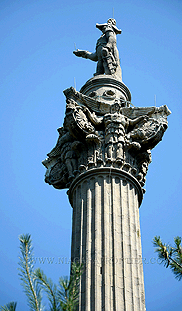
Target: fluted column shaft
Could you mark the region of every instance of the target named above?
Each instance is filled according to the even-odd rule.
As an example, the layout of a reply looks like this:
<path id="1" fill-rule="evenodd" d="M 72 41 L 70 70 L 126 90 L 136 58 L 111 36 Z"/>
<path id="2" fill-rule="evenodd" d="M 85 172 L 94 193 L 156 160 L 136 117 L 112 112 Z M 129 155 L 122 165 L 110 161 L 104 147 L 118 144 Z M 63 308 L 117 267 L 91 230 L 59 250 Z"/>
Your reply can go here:
<path id="1" fill-rule="evenodd" d="M 144 287 L 139 216 L 139 208 L 142 198 L 142 190 L 137 180 L 127 172 L 111 168 L 98 168 L 87 171 L 74 180 L 69 190 L 69 196 L 73 211 L 72 246 L 71 254 L 73 260 L 78 260 L 84 263 L 84 270 L 81 278 L 80 287 L 81 292 L 78 311 L 141 311 L 145 310 Z"/>

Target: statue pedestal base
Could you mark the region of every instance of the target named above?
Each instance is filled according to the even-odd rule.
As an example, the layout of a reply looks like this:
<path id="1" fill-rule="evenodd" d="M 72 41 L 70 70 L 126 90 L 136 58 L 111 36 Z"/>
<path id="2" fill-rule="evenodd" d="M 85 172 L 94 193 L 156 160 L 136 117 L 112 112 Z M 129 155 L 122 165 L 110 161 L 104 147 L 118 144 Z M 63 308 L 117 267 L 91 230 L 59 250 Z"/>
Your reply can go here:
<path id="1" fill-rule="evenodd" d="M 96 113 L 99 112 L 104 115 L 106 112 L 110 112 L 110 106 L 116 101 L 114 100 L 122 101 L 123 99 L 124 105 L 125 107 L 129 107 L 131 100 L 131 94 L 129 90 L 125 84 L 123 82 L 108 75 L 98 75 L 88 80 L 82 87 L 80 91 L 83 94 L 101 102 L 101 103 L 103 102 L 104 103 L 100 105 L 100 111 L 95 110 Z M 89 107 L 92 108 L 93 110 L 93 107 Z"/>

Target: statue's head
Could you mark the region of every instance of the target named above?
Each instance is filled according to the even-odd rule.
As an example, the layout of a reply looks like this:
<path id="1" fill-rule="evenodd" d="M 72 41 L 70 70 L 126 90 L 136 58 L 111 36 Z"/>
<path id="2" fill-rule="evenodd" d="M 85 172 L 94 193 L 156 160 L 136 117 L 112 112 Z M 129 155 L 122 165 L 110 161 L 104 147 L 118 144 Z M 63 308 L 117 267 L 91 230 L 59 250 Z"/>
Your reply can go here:
<path id="1" fill-rule="evenodd" d="M 113 18 L 109 18 L 107 22 L 107 25 L 111 27 L 114 31 L 116 34 L 121 34 L 122 31 L 121 30 L 117 28 L 116 24 L 116 20 Z"/>
<path id="2" fill-rule="evenodd" d="M 107 22 L 108 23 L 100 24 L 96 24 L 96 27 L 104 33 L 107 29 L 108 31 L 108 28 L 110 28 L 117 34 L 121 34 L 121 30 L 117 28 L 116 24 L 116 20 L 113 18 L 109 18 Z"/>
<path id="3" fill-rule="evenodd" d="M 109 18 L 107 21 L 108 24 L 116 25 L 116 20 L 113 18 Z"/>

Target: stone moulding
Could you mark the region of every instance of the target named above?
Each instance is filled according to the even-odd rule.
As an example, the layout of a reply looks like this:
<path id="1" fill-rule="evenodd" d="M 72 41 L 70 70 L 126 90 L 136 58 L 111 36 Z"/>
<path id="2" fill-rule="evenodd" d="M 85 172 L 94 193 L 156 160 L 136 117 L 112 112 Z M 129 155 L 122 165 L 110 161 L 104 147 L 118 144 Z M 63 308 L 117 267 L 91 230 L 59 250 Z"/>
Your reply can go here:
<path id="1" fill-rule="evenodd" d="M 118 93 L 118 95 L 122 96 L 125 100 L 130 102 L 131 100 L 131 94 L 129 90 L 125 84 L 121 81 L 115 79 L 109 76 L 105 75 L 100 75 L 90 79 L 84 84 L 80 90 L 81 93 L 85 95 L 89 96 L 90 93 L 94 91 L 98 92 L 98 96 L 102 97 L 104 94 L 101 93 L 103 88 L 106 90 L 104 91 L 111 89 L 114 93 L 114 91 Z M 103 97 L 106 99 L 107 99 L 107 95 Z"/>
<path id="2" fill-rule="evenodd" d="M 122 101 L 129 107 L 131 102 L 131 94 L 129 90 L 126 85 L 122 82 L 108 76 L 102 75 L 101 76 L 92 78 L 86 82 L 81 89 L 80 92 L 76 91 L 72 86 L 64 91 L 65 96 L 78 102 L 82 106 L 86 106 L 93 111 L 100 115 L 104 115 L 105 113 L 109 113 L 111 105 L 117 100 Z"/>
<path id="3" fill-rule="evenodd" d="M 137 179 L 129 173 L 123 170 L 111 167 L 101 167 L 99 168 L 94 168 L 84 172 L 74 179 L 70 186 L 68 191 L 67 192 L 71 206 L 73 206 L 72 196 L 75 188 L 83 181 L 88 179 L 92 177 L 98 178 L 99 175 L 104 176 L 102 175 L 106 175 L 110 177 L 117 177 L 121 180 L 128 182 L 131 186 L 133 186 L 138 195 L 139 208 L 141 204 L 143 199 L 143 191 L 141 186 Z"/>

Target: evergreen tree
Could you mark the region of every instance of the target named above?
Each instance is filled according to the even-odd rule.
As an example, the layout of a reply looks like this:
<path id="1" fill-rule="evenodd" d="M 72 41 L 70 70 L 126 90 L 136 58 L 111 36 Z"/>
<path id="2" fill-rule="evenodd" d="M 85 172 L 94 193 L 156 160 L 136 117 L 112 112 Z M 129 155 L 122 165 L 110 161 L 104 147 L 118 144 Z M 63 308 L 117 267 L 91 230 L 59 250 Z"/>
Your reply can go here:
<path id="1" fill-rule="evenodd" d="M 11 302 L 6 305 L 1 307 L 1 311 L 15 311 L 16 309 L 17 303 L 15 302 Z"/>
<path id="2" fill-rule="evenodd" d="M 24 234 L 19 237 L 20 243 L 20 247 L 21 255 L 19 258 L 19 264 L 20 268 L 19 269 L 20 273 L 19 274 L 22 286 L 23 286 L 25 294 L 26 294 L 29 306 L 31 311 L 43 311 L 42 298 L 42 289 L 38 282 L 34 272 L 33 253 L 33 249 L 32 245 L 31 236 L 28 234 L 24 235 Z"/>
<path id="3" fill-rule="evenodd" d="M 31 311 L 41 311 L 45 310 L 42 300 L 43 296 L 43 293 L 46 293 L 49 301 L 49 311 L 75 311 L 77 307 L 78 303 L 79 295 L 79 287 L 80 279 L 82 272 L 82 265 L 74 263 L 72 263 L 71 268 L 71 274 L 70 279 L 66 278 L 60 278 L 58 286 L 55 285 L 50 278 L 48 278 L 40 268 L 34 269 L 33 250 L 31 236 L 28 234 L 24 235 L 24 234 L 19 237 L 20 243 L 20 250 L 21 254 L 19 258 L 19 274 L 22 286 L 27 297 L 28 305 Z M 0 308 L 1 311 L 15 311 L 17 303 L 15 302 L 11 302 L 6 305 L 1 307 Z"/>
<path id="4" fill-rule="evenodd" d="M 73 262 L 71 269 L 71 273 L 70 280 L 62 278 L 59 279 L 58 299 L 59 303 L 60 301 L 61 310 L 65 311 L 69 311 L 76 310 L 79 300 L 79 287 L 80 279 L 82 272 L 82 265 L 81 265 L 74 263 Z"/>
<path id="5" fill-rule="evenodd" d="M 174 238 L 174 246 L 171 246 L 165 243 L 162 243 L 160 236 L 155 236 L 153 240 L 153 244 L 155 248 L 155 252 L 159 253 L 158 254 L 158 257 L 164 265 L 166 268 L 170 267 L 175 276 L 176 279 L 181 280 L 182 278 L 182 254 L 181 237 L 178 236 Z"/>

